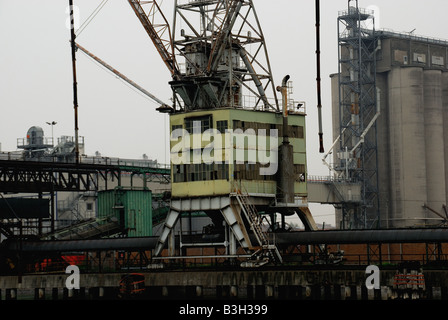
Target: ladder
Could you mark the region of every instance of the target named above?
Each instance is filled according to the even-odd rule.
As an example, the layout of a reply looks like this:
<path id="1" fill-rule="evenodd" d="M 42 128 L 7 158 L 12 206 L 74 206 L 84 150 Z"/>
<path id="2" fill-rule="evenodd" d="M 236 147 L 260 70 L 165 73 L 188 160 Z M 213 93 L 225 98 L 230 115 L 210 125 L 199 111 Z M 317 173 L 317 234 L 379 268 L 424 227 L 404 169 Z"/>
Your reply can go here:
<path id="1" fill-rule="evenodd" d="M 282 263 L 283 260 L 279 251 L 275 244 L 271 244 L 268 237 L 267 233 L 262 229 L 262 219 L 257 210 L 255 206 L 250 202 L 249 197 L 247 193 L 243 193 L 238 188 L 236 191 L 236 198 L 252 229 L 259 245 L 259 249 L 253 253 L 252 258 L 256 258 L 257 262 L 256 264 L 257 266 L 268 263 L 269 261 Z M 245 264 L 248 265 L 254 265 L 252 264 Z"/>

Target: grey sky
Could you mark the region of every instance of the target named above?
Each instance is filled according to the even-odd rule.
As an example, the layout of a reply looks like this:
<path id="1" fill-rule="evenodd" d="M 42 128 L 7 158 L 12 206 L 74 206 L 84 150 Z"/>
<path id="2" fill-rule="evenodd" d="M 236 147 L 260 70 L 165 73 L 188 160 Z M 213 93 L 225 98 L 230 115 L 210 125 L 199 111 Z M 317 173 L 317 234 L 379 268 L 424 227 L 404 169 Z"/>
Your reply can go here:
<path id="1" fill-rule="evenodd" d="M 65 26 L 68 15 L 65 11 L 69 1 L 55 0 L 26 1 L 0 0 L 0 104 L 2 112 L 0 118 L 0 142 L 2 151 L 16 151 L 17 138 L 23 138 L 31 125 L 41 126 L 45 131 L 46 136 L 51 136 L 51 129 L 45 122 L 57 121 L 53 136 L 74 135 L 72 77 L 70 47 L 70 32 Z M 87 155 L 92 155 L 99 150 L 104 156 L 128 158 L 141 158 L 144 153 L 160 162 L 168 162 L 168 117 L 155 111 L 158 105 L 137 92 L 79 52 L 77 56 L 79 112 L 79 134 L 85 137 Z M 289 74 L 294 85 L 294 99 L 307 102 L 307 128 L 308 172 L 314 175 L 325 175 L 329 172 L 321 163 L 322 155 L 318 153 L 316 91 L 314 0 L 254 0 L 266 40 L 276 86 L 280 83 L 285 74 Z M 170 75 L 146 33 L 126 0 L 109 0 L 103 9 L 77 39 L 80 44 L 161 99 L 168 102 L 172 94 L 168 84 Z M 365 8 L 373 5 L 379 8 L 380 27 L 392 29 L 399 32 L 415 30 L 415 34 L 439 38 L 448 39 L 446 16 L 448 2 L 441 0 L 430 0 L 418 3 L 404 0 L 359 0 L 359 6 Z M 331 129 L 331 115 L 329 74 L 337 72 L 337 12 L 347 8 L 347 0 L 321 0 L 321 46 L 324 129 L 324 140 L 326 149 L 332 144 Z M 85 21 L 102 0 L 74 0 L 74 4 L 79 7 L 81 22 Z M 171 22 L 172 9 L 165 12 Z M 164 5 L 169 5 L 169 0 L 164 0 Z"/>

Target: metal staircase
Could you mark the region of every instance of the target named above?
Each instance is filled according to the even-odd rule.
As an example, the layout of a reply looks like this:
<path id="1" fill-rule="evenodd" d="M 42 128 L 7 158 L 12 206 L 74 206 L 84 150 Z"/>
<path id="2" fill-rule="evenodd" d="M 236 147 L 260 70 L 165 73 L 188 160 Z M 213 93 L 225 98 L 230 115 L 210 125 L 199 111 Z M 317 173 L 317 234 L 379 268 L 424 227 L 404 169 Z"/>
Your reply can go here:
<path id="1" fill-rule="evenodd" d="M 276 245 L 270 243 L 267 233 L 262 228 L 262 218 L 259 214 L 255 206 L 251 203 L 247 193 L 242 193 L 241 190 L 237 189 L 235 196 L 243 212 L 247 219 L 259 245 L 258 247 L 254 247 L 249 249 L 256 249 L 251 258 L 242 264 L 244 266 L 260 266 L 269 262 L 280 263 L 284 262 Z"/>

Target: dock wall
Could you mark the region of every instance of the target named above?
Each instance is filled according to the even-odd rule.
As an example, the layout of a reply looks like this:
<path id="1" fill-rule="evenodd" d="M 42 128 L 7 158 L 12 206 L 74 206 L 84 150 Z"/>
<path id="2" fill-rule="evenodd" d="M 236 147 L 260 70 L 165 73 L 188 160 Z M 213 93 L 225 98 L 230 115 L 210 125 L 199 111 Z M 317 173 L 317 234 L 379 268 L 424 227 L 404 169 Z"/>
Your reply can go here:
<path id="1" fill-rule="evenodd" d="M 367 289 L 365 282 L 369 275 L 363 270 L 236 270 L 232 271 L 171 271 L 141 272 L 145 278 L 145 293 L 148 299 L 179 299 L 202 298 L 207 299 L 220 298 L 243 299 L 276 299 L 359 300 L 385 300 L 401 298 L 428 299 L 448 299 L 448 272 L 436 270 L 423 271 L 424 284 L 420 286 L 412 285 L 396 285 L 396 278 L 397 270 L 380 270 L 380 289 Z M 113 299 L 117 298 L 120 279 L 127 272 L 106 274 L 80 274 L 80 289 L 67 289 L 65 284 L 68 274 L 25 275 L 20 278 L 16 276 L 0 276 L 0 296 L 2 300 L 15 299 L 70 299 L 74 298 L 87 299 Z"/>

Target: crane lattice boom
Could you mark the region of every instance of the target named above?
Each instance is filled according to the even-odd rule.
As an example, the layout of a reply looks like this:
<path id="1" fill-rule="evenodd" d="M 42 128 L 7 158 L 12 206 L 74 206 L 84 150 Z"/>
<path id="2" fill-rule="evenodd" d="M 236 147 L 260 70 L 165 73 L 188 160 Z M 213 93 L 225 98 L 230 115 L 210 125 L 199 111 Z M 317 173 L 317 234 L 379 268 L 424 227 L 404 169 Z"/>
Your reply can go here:
<path id="1" fill-rule="evenodd" d="M 174 50 L 172 44 L 171 33 L 169 24 L 156 1 L 128 0 L 135 13 L 148 34 L 166 65 L 170 71 L 173 78 L 178 77 L 180 72 L 175 57 Z M 147 14 L 142 5 L 149 5 L 149 9 Z M 161 19 L 161 23 L 154 23 L 156 16 Z M 152 16 L 153 22 L 151 22 L 150 18 Z"/>
<path id="2" fill-rule="evenodd" d="M 224 107 L 245 107 L 243 93 L 252 97 L 250 108 L 279 111 L 279 107 L 267 50 L 259 21 L 251 0 L 175 0 L 173 24 L 171 28 L 156 1 L 128 0 L 133 9 L 172 75 L 173 79 L 170 84 L 175 94 L 174 103 L 182 110 L 206 109 Z M 177 63 L 180 56 L 183 60 L 181 64 Z M 272 95 L 268 100 L 268 91 Z M 143 7 L 150 9 L 145 11 Z"/>

